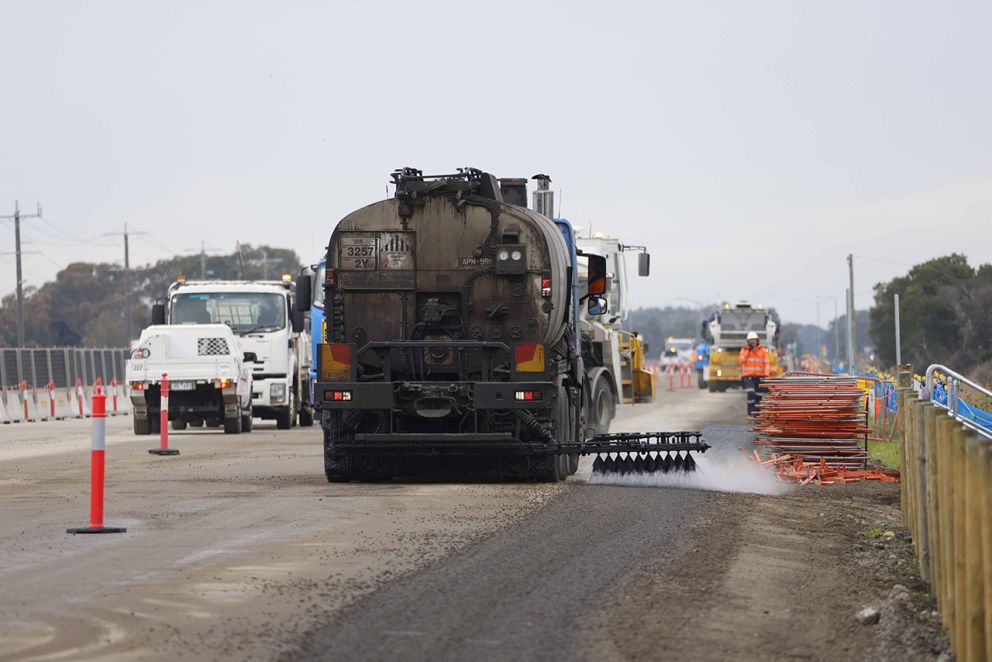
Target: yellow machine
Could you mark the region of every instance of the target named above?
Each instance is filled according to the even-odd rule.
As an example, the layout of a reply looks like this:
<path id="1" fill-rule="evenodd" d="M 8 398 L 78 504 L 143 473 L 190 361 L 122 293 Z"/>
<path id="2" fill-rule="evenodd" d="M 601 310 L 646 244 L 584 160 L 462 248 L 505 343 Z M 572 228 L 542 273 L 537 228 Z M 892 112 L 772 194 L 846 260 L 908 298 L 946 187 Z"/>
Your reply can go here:
<path id="1" fill-rule="evenodd" d="M 644 342 L 636 332 L 619 331 L 620 366 L 622 391 L 621 396 L 623 403 L 628 404 L 653 402 L 655 394 L 655 382 L 653 373 L 646 370 L 644 366 L 645 352 Z"/>
<path id="2" fill-rule="evenodd" d="M 778 328 L 768 311 L 762 306 L 755 306 L 743 301 L 733 306 L 727 304 L 711 318 L 707 325 L 708 332 L 712 339 L 709 364 L 704 370 L 704 377 L 711 392 L 741 387 L 741 369 L 738 359 L 740 351 L 746 344 L 746 334 L 752 331 L 757 332 L 768 353 L 771 376 L 780 376 L 783 372 L 783 368 L 779 363 L 777 350 Z"/>

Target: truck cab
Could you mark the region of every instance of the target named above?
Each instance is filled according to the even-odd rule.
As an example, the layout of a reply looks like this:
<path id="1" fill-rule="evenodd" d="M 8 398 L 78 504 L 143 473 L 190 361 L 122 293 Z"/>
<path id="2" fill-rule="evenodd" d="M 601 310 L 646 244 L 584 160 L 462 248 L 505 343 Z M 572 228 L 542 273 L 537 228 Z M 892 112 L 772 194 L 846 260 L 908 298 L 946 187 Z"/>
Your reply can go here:
<path id="1" fill-rule="evenodd" d="M 178 281 L 169 287 L 165 306 L 152 317 L 160 316 L 167 324 L 225 324 L 232 330 L 238 350 L 256 355 L 252 370 L 253 381 L 252 402 L 254 416 L 264 419 L 275 419 L 278 429 L 288 429 L 298 422 L 303 425 L 313 425 L 308 384 L 312 350 L 304 316 L 295 312 L 293 303 L 294 289 L 290 278 L 279 281 Z"/>

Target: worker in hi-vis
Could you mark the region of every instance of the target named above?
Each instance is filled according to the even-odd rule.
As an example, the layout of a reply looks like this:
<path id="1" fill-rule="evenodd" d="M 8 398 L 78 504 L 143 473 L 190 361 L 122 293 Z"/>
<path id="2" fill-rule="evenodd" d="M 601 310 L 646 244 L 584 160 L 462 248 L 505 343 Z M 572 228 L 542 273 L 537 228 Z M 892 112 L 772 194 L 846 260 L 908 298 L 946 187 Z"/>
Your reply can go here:
<path id="1" fill-rule="evenodd" d="M 760 344 L 758 334 L 752 331 L 747 334 L 747 345 L 741 349 L 739 356 L 739 362 L 741 366 L 742 383 L 747 395 L 747 415 L 752 416 L 760 400 L 759 390 L 761 378 L 770 376 L 770 366 L 767 351 Z"/>

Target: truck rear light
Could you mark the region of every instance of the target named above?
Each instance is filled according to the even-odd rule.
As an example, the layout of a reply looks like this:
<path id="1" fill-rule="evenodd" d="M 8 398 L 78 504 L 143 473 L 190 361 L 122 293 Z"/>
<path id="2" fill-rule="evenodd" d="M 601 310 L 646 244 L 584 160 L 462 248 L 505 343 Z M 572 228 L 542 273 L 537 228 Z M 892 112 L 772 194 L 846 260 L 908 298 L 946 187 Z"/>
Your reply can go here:
<path id="1" fill-rule="evenodd" d="M 325 390 L 323 399 L 327 401 L 352 401 L 352 392 L 345 390 Z"/>
<path id="2" fill-rule="evenodd" d="M 544 345 L 540 343 L 518 343 L 515 348 L 515 369 L 519 372 L 542 372 L 546 371 L 545 352 Z"/>
<path id="3" fill-rule="evenodd" d="M 325 279 L 328 284 L 334 286 L 336 282 L 336 275 L 335 270 L 331 269 L 326 269 L 325 274 Z"/>
<path id="4" fill-rule="evenodd" d="M 524 390 L 526 391 L 515 391 L 515 400 L 520 401 L 526 401 L 543 400 L 543 395 L 541 391 Z"/>
<path id="5" fill-rule="evenodd" d="M 541 296 L 546 298 L 551 297 L 552 293 L 551 286 L 551 274 L 546 272 L 542 274 L 541 285 Z"/>
<path id="6" fill-rule="evenodd" d="M 343 381 L 351 379 L 352 367 L 352 346 L 347 343 L 325 343 L 318 346 L 318 378 L 323 381 Z"/>
<path id="7" fill-rule="evenodd" d="M 234 382 L 230 379 L 226 378 L 222 378 L 217 380 L 218 388 L 223 389 L 231 387 Z"/>
<path id="8" fill-rule="evenodd" d="M 135 390 L 144 390 L 145 388 L 145 383 L 141 382 L 136 382 L 131 384 L 131 388 Z"/>

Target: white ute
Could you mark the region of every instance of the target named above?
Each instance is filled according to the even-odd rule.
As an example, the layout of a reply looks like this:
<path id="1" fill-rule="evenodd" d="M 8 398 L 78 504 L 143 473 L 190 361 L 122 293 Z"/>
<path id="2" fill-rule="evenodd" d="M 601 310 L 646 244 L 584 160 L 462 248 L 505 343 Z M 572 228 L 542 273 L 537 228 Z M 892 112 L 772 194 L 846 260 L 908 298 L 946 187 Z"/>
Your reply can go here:
<path id="1" fill-rule="evenodd" d="M 184 429 L 187 423 L 217 427 L 223 424 L 225 433 L 249 432 L 252 427 L 252 375 L 251 364 L 255 357 L 250 351 L 242 353 L 230 328 L 224 324 L 181 324 L 177 325 L 153 325 L 144 329 L 127 363 L 126 374 L 133 410 L 134 433 L 140 435 L 159 431 L 162 374 L 167 374 L 169 383 L 169 418 L 175 428 L 180 420 Z"/>
<path id="2" fill-rule="evenodd" d="M 308 383 L 312 351 L 304 313 L 295 311 L 293 303 L 295 295 L 293 282 L 288 275 L 279 281 L 177 281 L 169 287 L 165 303 L 154 304 L 152 315 L 153 324 L 224 324 L 234 333 L 236 348 L 256 355 L 251 369 L 253 378 L 252 408 L 254 418 L 275 419 L 278 429 L 288 429 L 298 423 L 306 427 L 313 424 L 313 408 L 310 402 Z M 172 426 L 181 429 L 185 426 L 184 419 L 177 419 Z"/>

